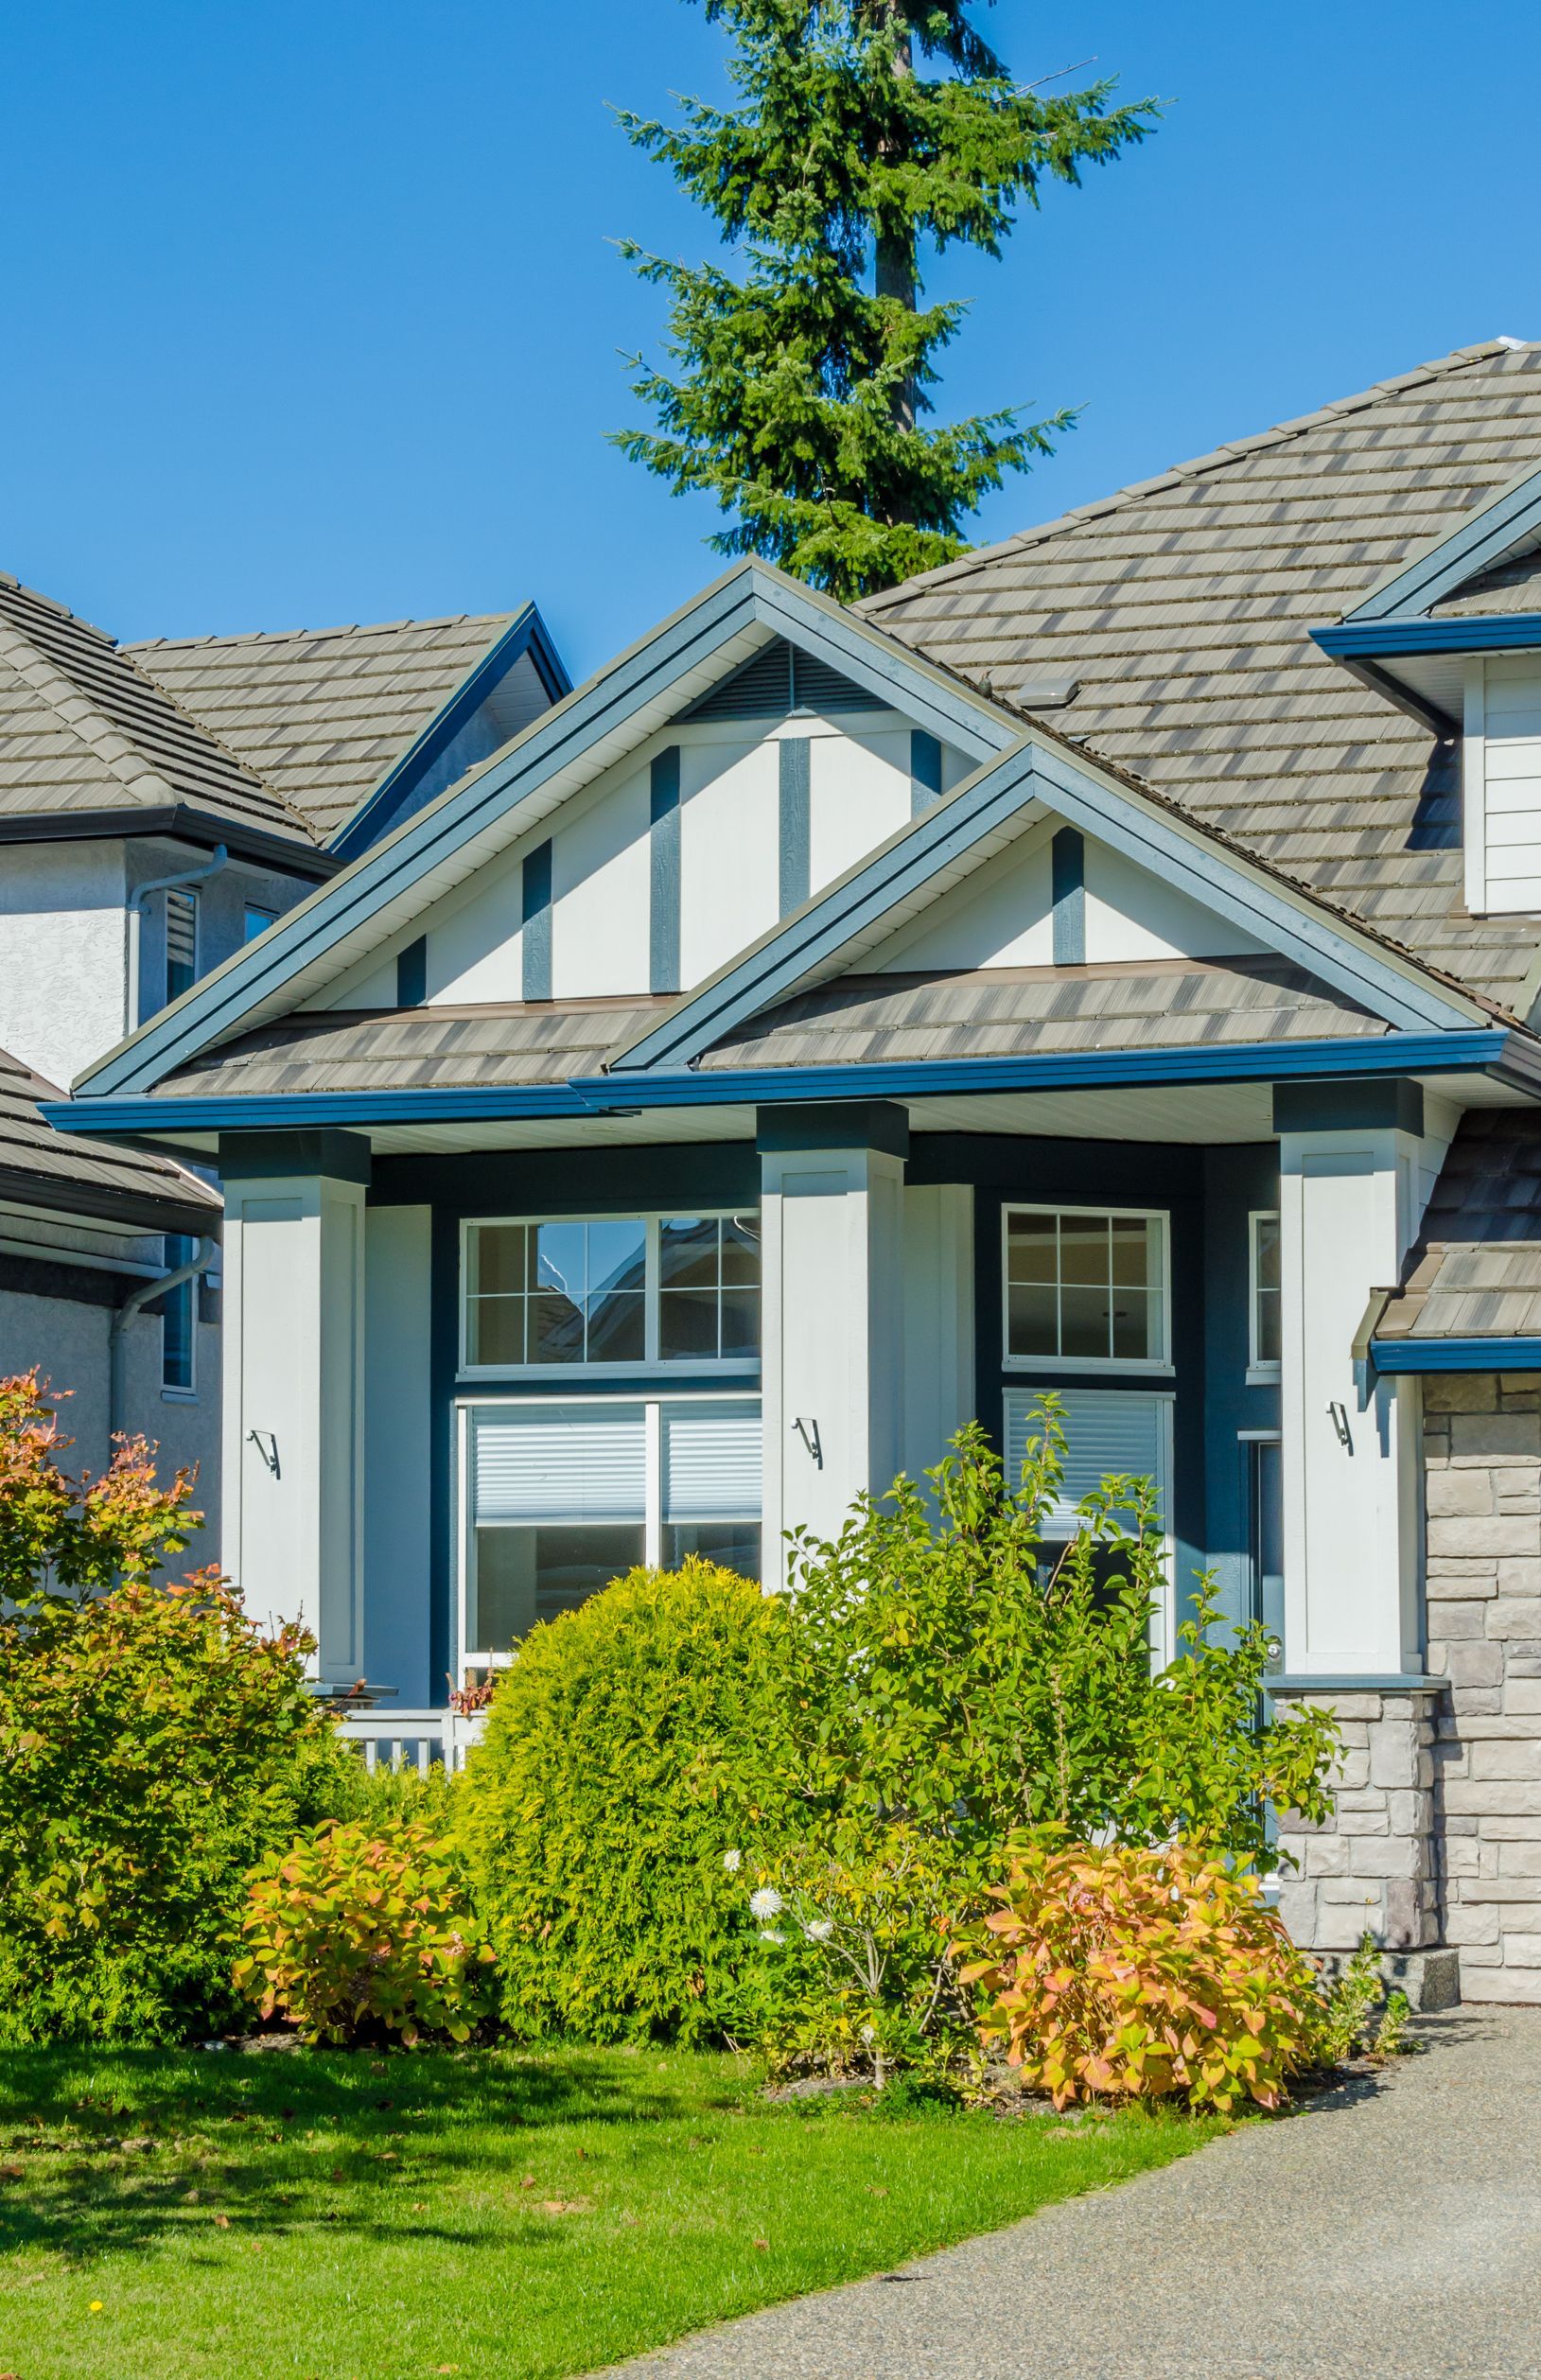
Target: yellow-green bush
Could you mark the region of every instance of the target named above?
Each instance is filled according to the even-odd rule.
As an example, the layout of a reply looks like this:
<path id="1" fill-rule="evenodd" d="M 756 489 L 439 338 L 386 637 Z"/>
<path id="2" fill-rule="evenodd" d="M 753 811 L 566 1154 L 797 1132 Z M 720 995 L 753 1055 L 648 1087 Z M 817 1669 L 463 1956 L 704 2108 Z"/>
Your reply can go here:
<path id="1" fill-rule="evenodd" d="M 399 1819 L 383 1825 L 326 1822 L 254 1870 L 240 1927 L 242 1949 L 234 1965 L 235 1985 L 267 2018 L 281 2015 L 314 2039 L 340 2042 L 388 2032 L 412 2047 L 425 2032 L 464 2040 L 492 2006 L 487 1969 L 494 1958 L 466 1899 L 459 1859 L 422 1821 Z"/>
<path id="2" fill-rule="evenodd" d="M 1192 2106 L 1230 2110 L 1249 2101 L 1274 2108 L 1287 2074 L 1310 2064 L 1319 2012 L 1316 1978 L 1261 1897 L 1256 1878 L 1199 1848 L 1179 1843 L 1156 1849 L 1056 1844 L 1028 1837 L 1014 1845 L 1007 1882 L 991 1893 L 999 1907 L 957 1939 L 962 1979 L 990 1997 L 981 2030 L 987 2043 L 1005 2041 L 1010 2062 L 1061 2108 L 1078 2099 L 1186 2097 Z"/>
<path id="3" fill-rule="evenodd" d="M 781 1605 L 735 1574 L 693 1559 L 674 1574 L 637 1569 L 571 1613 L 532 1631 L 496 1690 L 485 1737 L 469 1760 L 463 1820 L 475 1901 L 497 1951 L 503 2021 L 522 2035 L 567 2031 L 599 2042 L 667 2034 L 696 2042 L 752 2021 L 758 1943 L 743 1886 L 747 1845 L 758 1837 L 774 1804 L 785 1617 Z"/>

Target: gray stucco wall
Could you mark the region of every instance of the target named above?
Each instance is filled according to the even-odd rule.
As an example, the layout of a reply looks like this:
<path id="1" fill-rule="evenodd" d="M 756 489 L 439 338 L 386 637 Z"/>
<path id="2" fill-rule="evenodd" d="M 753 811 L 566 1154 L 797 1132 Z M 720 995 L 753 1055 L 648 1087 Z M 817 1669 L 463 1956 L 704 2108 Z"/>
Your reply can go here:
<path id="1" fill-rule="evenodd" d="M 60 1406 L 60 1426 L 76 1443 L 65 1461 L 67 1468 L 99 1471 L 108 1461 L 108 1306 L 0 1288 L 0 1374 L 10 1374 L 38 1366 L 56 1391 L 74 1391 Z M 127 1427 L 159 1443 L 158 1472 L 166 1480 L 180 1468 L 198 1468 L 193 1505 L 207 1516 L 185 1559 L 189 1567 L 219 1560 L 219 1333 L 216 1323 L 199 1323 L 195 1358 L 196 1391 L 192 1399 L 166 1395 L 161 1389 L 161 1324 L 158 1317 L 140 1315 L 129 1325 Z"/>

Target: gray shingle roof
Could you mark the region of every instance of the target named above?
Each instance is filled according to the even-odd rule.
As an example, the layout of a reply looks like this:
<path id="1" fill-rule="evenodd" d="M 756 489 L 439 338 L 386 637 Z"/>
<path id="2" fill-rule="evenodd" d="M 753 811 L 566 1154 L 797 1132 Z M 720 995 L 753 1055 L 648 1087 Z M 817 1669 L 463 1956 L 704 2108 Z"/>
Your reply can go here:
<path id="1" fill-rule="evenodd" d="M 312 848 L 315 840 L 303 818 L 144 673 L 113 639 L 55 603 L 0 573 L 0 816 L 194 809 L 215 819 Z"/>
<path id="2" fill-rule="evenodd" d="M 1454 618 L 1532 613 L 1541 608 L 1541 553 L 1532 551 L 1495 565 L 1428 607 L 1430 618 Z"/>
<path id="3" fill-rule="evenodd" d="M 38 1101 L 61 1099 L 65 1094 L 0 1050 L 0 1199 L 120 1221 L 125 1229 L 166 1233 L 217 1229 L 221 1207 L 218 1195 L 199 1179 L 164 1158 L 54 1130 L 39 1116 Z"/>
<path id="4" fill-rule="evenodd" d="M 296 1014 L 196 1059 L 156 1086 L 159 1096 L 200 1096 L 560 1082 L 574 1075 L 596 1074 L 611 1045 L 672 1004 L 659 1000 L 598 999 L 559 1006 L 543 1004 Z"/>
<path id="5" fill-rule="evenodd" d="M 1385 1024 L 1285 960 L 1271 958 L 1204 961 L 1185 959 L 1075 968 L 1029 967 L 932 976 L 895 974 L 843 978 L 786 1001 L 714 1048 L 700 1061 L 704 1069 L 755 1065 L 840 1065 L 1307 1040 L 1385 1032 Z"/>
<path id="6" fill-rule="evenodd" d="M 1532 1110 L 1471 1110 L 1462 1118 L 1426 1213 L 1421 1238 L 1410 1253 L 1401 1289 L 1389 1303 L 1376 1327 L 1376 1337 L 1421 1340 L 1451 1337 L 1541 1336 L 1541 1116 Z"/>
<path id="7" fill-rule="evenodd" d="M 1385 1024 L 1281 959 L 1147 962 L 1137 967 L 1029 968 L 933 977 L 892 975 L 840 979 L 779 1006 L 707 1054 L 702 1068 L 907 1061 L 1068 1051 L 1287 1041 L 1385 1032 Z M 533 1084 L 600 1074 L 605 1055 L 673 1006 L 668 996 L 545 1004 L 296 1014 L 190 1061 L 158 1085 L 158 1095 L 173 1097 Z"/>
<path id="8" fill-rule="evenodd" d="M 1462 901 L 1457 753 L 1319 652 L 1306 632 L 1350 608 L 1396 567 L 1541 461 L 1541 347 L 1491 343 L 1459 352 L 1215 452 L 869 600 L 866 609 L 887 631 L 1009 700 L 1047 668 L 1073 672 L 1078 691 L 1052 718 L 1055 731 L 1139 777 L 1334 905 L 1489 998 L 1515 1003 L 1541 935 L 1527 919 L 1471 919 Z"/>
<path id="9" fill-rule="evenodd" d="M 137 664 L 309 821 L 320 840 L 337 831 L 517 615 L 505 614 L 147 642 L 126 647 Z"/>

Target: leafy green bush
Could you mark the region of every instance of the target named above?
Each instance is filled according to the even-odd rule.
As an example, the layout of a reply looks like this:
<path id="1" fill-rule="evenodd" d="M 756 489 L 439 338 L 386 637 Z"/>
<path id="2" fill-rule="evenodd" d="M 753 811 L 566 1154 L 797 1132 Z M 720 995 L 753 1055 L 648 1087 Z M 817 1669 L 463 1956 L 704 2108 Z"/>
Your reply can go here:
<path id="1" fill-rule="evenodd" d="M 225 2023 L 235 2008 L 222 1938 L 241 1904 L 246 1871 L 272 1846 L 288 1841 L 329 1771 L 328 1724 L 303 1684 L 302 1641 L 291 1633 L 265 1640 L 215 1576 L 169 1585 L 142 1579 L 83 1602 L 50 1598 L 0 1620 L 0 2041 L 44 2039 L 172 2039 Z"/>
<path id="2" fill-rule="evenodd" d="M 412 2047 L 426 2031 L 464 2040 L 491 2009 L 493 1995 L 486 1970 L 494 1955 L 467 1904 L 462 1864 L 422 1821 L 399 1820 L 377 1830 L 363 1823 L 327 1822 L 258 1865 L 240 1923 L 242 1949 L 234 1965 L 235 1986 L 269 2018 L 281 2014 L 315 2040 L 343 2042 L 392 2032 Z"/>
<path id="3" fill-rule="evenodd" d="M 1288 2074 L 1311 2063 L 1318 2002 L 1317 1978 L 1262 1899 L 1256 1879 L 1217 1857 L 1182 1843 L 1156 1849 L 1063 1844 L 1026 1836 L 1014 1846 L 1007 1883 L 991 1889 L 999 1907 L 956 1940 L 961 1976 L 990 1998 L 980 2030 L 986 2042 L 1003 2041 L 1026 2083 L 1048 2091 L 1059 2109 L 1079 2099 L 1159 2098 L 1184 2093 L 1191 2106 L 1231 2110 L 1250 2101 L 1273 2109 Z"/>
<path id="4" fill-rule="evenodd" d="M 67 1441 L 35 1373 L 0 1382 L 0 2042 L 44 2039 L 164 2039 L 209 2030 L 235 2011 L 222 1936 L 241 1905 L 246 1870 L 324 1802 L 344 1755 L 303 1680 L 307 1641 L 294 1629 L 265 1639 L 213 1571 L 169 1586 L 152 1575 L 199 1526 L 186 1474 L 161 1487 L 144 1441 L 121 1441 L 106 1472 L 77 1481 L 61 1467 Z"/>
<path id="5" fill-rule="evenodd" d="M 744 2022 L 755 1987 L 755 1928 L 731 1864 L 766 1826 L 775 1803 L 774 1750 L 782 1709 L 779 1671 L 786 1632 L 784 1607 L 735 1574 L 693 1559 L 674 1574 L 637 1569 L 573 1612 L 532 1631 L 497 1689 L 484 1739 L 469 1758 L 463 1822 L 475 1899 L 498 1955 L 503 2019 L 523 2035 L 564 2030 L 602 2042 L 670 2033 L 687 2041 L 709 2040 Z"/>
<path id="6" fill-rule="evenodd" d="M 1040 1409 L 1021 1482 L 1011 1486 L 977 1424 L 960 1432 L 931 1479 L 935 1502 L 902 1478 L 881 1502 L 861 1498 L 836 1542 L 797 1541 L 790 1631 L 798 1797 L 811 1814 L 833 1827 L 898 1819 L 946 1830 L 965 1866 L 1024 1826 L 1054 1825 L 1077 1837 L 1156 1844 L 1180 1831 L 1266 1870 L 1277 1859 L 1265 1824 L 1269 1807 L 1324 1816 L 1330 1808 L 1322 1782 L 1337 1741 L 1330 1720 L 1318 1711 L 1259 1724 L 1257 1713 L 1268 1652 L 1261 1627 L 1230 1631 L 1201 1584 L 1175 1660 L 1153 1675 L 1148 1652 L 1151 1615 L 1165 1588 L 1164 1538 L 1147 1482 L 1111 1478 L 1079 1506 L 1079 1529 L 1066 1547 L 1044 1541 L 1044 1521 L 1063 1480 L 1064 1433 L 1052 1397 Z"/>

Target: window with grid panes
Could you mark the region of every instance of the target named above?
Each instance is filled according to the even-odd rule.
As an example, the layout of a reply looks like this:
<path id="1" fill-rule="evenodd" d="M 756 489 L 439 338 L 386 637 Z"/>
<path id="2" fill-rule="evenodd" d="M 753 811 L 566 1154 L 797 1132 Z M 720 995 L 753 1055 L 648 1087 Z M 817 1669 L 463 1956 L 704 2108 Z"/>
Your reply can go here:
<path id="1" fill-rule="evenodd" d="M 1118 1366 L 1165 1365 L 1168 1359 L 1165 1216 L 1160 1213 L 1010 1206 L 1003 1213 L 1006 1361 Z"/>

